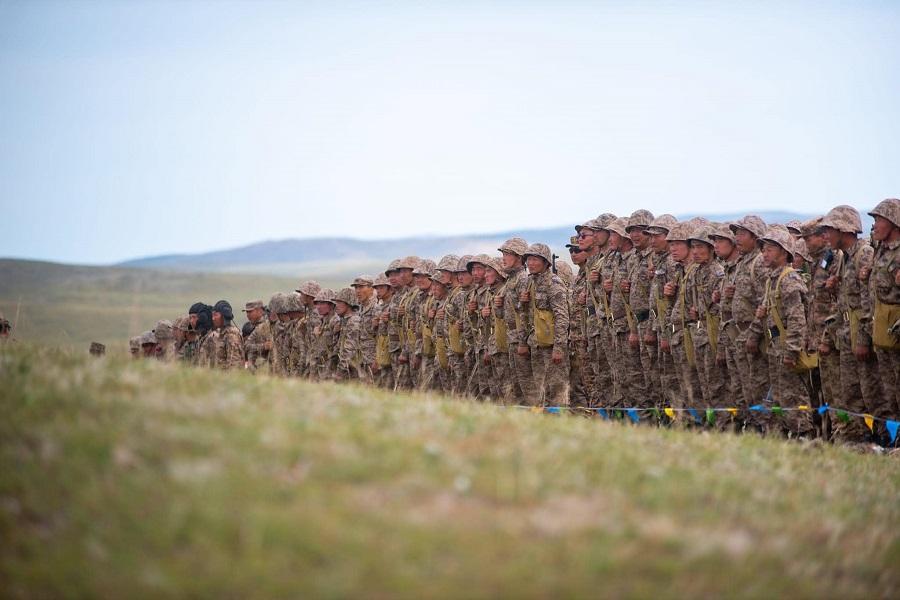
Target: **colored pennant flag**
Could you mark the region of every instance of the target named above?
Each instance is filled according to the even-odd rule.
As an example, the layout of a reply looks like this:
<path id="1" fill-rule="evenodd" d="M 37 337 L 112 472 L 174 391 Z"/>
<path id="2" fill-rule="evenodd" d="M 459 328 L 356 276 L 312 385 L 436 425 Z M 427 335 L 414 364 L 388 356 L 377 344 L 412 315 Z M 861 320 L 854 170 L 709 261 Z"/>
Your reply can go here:
<path id="1" fill-rule="evenodd" d="M 889 433 L 891 442 L 893 444 L 896 440 L 898 432 L 898 428 L 900 428 L 900 422 L 891 420 L 886 420 L 886 427 Z"/>
<path id="2" fill-rule="evenodd" d="M 663 409 L 665 413 L 670 419 L 674 420 L 676 418 L 676 414 L 673 408 L 669 407 L 667 407 Z"/>
<path id="3" fill-rule="evenodd" d="M 692 408 L 689 408 L 688 411 L 690 415 L 694 418 L 697 423 L 702 423 L 702 420 L 698 413 L 696 409 Z"/>
<path id="4" fill-rule="evenodd" d="M 716 416 L 715 412 L 712 408 L 708 408 L 706 411 L 706 419 L 708 424 L 710 425 L 714 425 L 716 420 Z"/>
<path id="5" fill-rule="evenodd" d="M 848 415 L 847 411 L 842 410 L 838 410 L 837 412 L 837 416 L 840 421 L 844 423 L 848 423 L 850 420 L 849 413 Z"/>
<path id="6" fill-rule="evenodd" d="M 608 420 L 609 416 L 605 408 L 597 408 L 598 412 L 600 415 L 604 420 Z"/>
<path id="7" fill-rule="evenodd" d="M 784 415 L 784 411 L 782 407 L 778 406 L 773 406 L 771 410 L 773 414 L 780 416 Z"/>
<path id="8" fill-rule="evenodd" d="M 866 414 L 864 415 L 863 415 L 866 426 L 871 430 L 869 431 L 874 431 L 873 426 L 874 428 L 874 417 L 870 415 Z"/>
<path id="9" fill-rule="evenodd" d="M 550 414 L 560 414 L 561 410 L 560 407 L 546 407 L 546 412 Z"/>
<path id="10" fill-rule="evenodd" d="M 639 420 L 639 416 L 637 410 L 634 408 L 628 408 L 626 412 L 627 412 L 628 417 L 633 421 L 631 422 L 637 423 Z"/>
<path id="11" fill-rule="evenodd" d="M 829 409 L 829 405 L 827 404 L 823 404 L 822 406 L 818 408 L 818 411 L 819 415 L 824 415 Z"/>
<path id="12" fill-rule="evenodd" d="M 808 405 L 799 405 L 797 408 L 797 410 L 803 411 L 807 411 L 811 409 L 810 408 Z"/>
<path id="13" fill-rule="evenodd" d="M 767 410 L 765 406 L 760 404 L 756 404 L 758 405 L 753 405 L 748 408 L 752 411 L 761 412 L 766 412 Z"/>
<path id="14" fill-rule="evenodd" d="M 543 413 L 543 407 L 537 406 L 533 406 L 535 407 L 531 407 L 530 412 L 534 414 L 539 414 Z"/>
<path id="15" fill-rule="evenodd" d="M 738 412 L 738 409 L 736 408 L 727 408 L 726 410 L 733 416 L 737 416 Z"/>
<path id="16" fill-rule="evenodd" d="M 660 413 L 658 409 L 654 407 L 654 408 L 651 409 L 651 413 L 657 420 L 660 419 Z"/>

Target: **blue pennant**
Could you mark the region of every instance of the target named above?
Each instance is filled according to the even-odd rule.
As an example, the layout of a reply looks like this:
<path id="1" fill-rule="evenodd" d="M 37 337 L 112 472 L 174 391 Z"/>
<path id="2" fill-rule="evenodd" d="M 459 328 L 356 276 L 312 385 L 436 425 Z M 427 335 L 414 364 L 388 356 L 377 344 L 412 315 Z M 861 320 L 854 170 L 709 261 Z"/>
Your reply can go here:
<path id="1" fill-rule="evenodd" d="M 636 424 L 639 420 L 639 416 L 637 410 L 634 408 L 628 408 L 626 412 L 631 420 Z"/>
<path id="2" fill-rule="evenodd" d="M 552 414 L 559 414 L 561 411 L 560 407 L 547 407 L 545 412 Z"/>
<path id="3" fill-rule="evenodd" d="M 702 423 L 702 420 L 698 413 L 696 409 L 692 408 L 689 408 L 688 411 L 690 415 L 694 418 L 697 423 Z"/>
<path id="4" fill-rule="evenodd" d="M 898 427 L 900 427 L 900 422 L 891 420 L 886 420 L 886 427 L 889 433 L 891 442 L 892 443 L 896 442 L 898 431 Z"/>
<path id="5" fill-rule="evenodd" d="M 767 408 L 763 405 L 759 404 L 748 407 L 750 408 L 748 409 L 752 411 L 763 412 L 767 412 Z"/>
<path id="6" fill-rule="evenodd" d="M 608 420 L 609 416 L 605 408 L 598 408 L 597 410 L 598 412 L 604 420 Z"/>
<path id="7" fill-rule="evenodd" d="M 820 407 L 817 410 L 819 414 L 820 415 L 824 415 L 829 409 L 829 404 L 825 404 Z"/>

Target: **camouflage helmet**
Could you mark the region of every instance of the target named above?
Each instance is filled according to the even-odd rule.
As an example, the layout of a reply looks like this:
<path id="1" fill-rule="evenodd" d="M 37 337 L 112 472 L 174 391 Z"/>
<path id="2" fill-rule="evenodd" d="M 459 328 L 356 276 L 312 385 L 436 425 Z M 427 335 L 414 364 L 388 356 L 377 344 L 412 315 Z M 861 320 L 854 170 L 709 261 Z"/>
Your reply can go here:
<path id="1" fill-rule="evenodd" d="M 291 292 L 286 294 L 285 299 L 285 312 L 298 312 L 303 310 L 303 304 L 302 297 L 299 293 L 295 292 Z"/>
<path id="2" fill-rule="evenodd" d="M 873 217 L 879 216 L 889 221 L 896 227 L 900 227 L 900 199 L 890 198 L 882 201 L 871 211 L 867 214 Z"/>
<path id="3" fill-rule="evenodd" d="M 97 342 L 90 342 L 89 353 L 94 356 L 100 356 L 105 355 L 106 349 L 105 345 L 101 343 Z"/>
<path id="4" fill-rule="evenodd" d="M 444 271 L 452 273 L 456 271 L 457 265 L 458 267 L 460 257 L 454 254 L 448 254 L 441 258 L 437 265 L 435 271 Z"/>
<path id="5" fill-rule="evenodd" d="M 176 319 L 173 323 L 173 327 L 176 331 L 180 331 L 185 332 L 190 330 L 190 316 L 181 316 Z"/>
<path id="6" fill-rule="evenodd" d="M 581 224 L 574 227 L 575 230 L 580 233 L 582 229 L 586 228 L 599 231 L 604 228 L 597 222 L 597 219 L 589 219 L 589 220 Z"/>
<path id="7" fill-rule="evenodd" d="M 158 343 L 157 339 L 153 331 L 146 331 L 141 334 L 140 339 L 141 345 L 156 344 Z"/>
<path id="8" fill-rule="evenodd" d="M 841 232 L 850 233 L 862 233 L 862 228 L 861 219 L 858 211 L 853 207 L 846 205 L 840 205 L 830 210 L 823 219 L 821 225 L 823 227 L 830 227 Z"/>
<path id="9" fill-rule="evenodd" d="M 565 245 L 566 248 L 573 249 L 579 249 L 580 247 L 578 243 L 578 236 L 571 236 L 569 240 L 569 243 Z"/>
<path id="10" fill-rule="evenodd" d="M 441 285 L 450 285 L 443 282 L 442 270 L 436 269 L 434 273 L 430 278 L 433 283 L 437 283 Z"/>
<path id="11" fill-rule="evenodd" d="M 505 241 L 498 249 L 498 251 L 511 253 L 523 257 L 528 248 L 528 243 L 523 239 L 516 236 Z"/>
<path id="12" fill-rule="evenodd" d="M 788 263 L 793 259 L 794 247 L 794 238 L 787 229 L 785 225 L 779 224 L 770 225 L 764 235 L 759 238 L 759 241 L 763 243 L 767 242 L 778 245 L 788 253 Z"/>
<path id="13" fill-rule="evenodd" d="M 471 255 L 464 255 L 460 257 L 460 258 L 456 268 L 453 272 L 460 273 L 468 272 L 468 262 L 474 257 Z"/>
<path id="14" fill-rule="evenodd" d="M 135 351 L 141 348 L 141 340 L 142 338 L 139 334 L 138 336 L 134 336 L 129 339 L 129 347 L 131 351 Z"/>
<path id="15" fill-rule="evenodd" d="M 373 287 L 384 286 L 388 287 L 392 287 L 389 278 L 383 274 L 379 274 L 375 279 L 373 283 Z"/>
<path id="16" fill-rule="evenodd" d="M 315 297 L 321 288 L 318 282 L 313 280 L 309 280 L 302 283 L 295 291 L 303 294 L 309 296 Z"/>
<path id="17" fill-rule="evenodd" d="M 759 217 L 755 215 L 748 215 L 729 225 L 732 232 L 736 233 L 737 229 L 743 229 L 748 231 L 758 238 L 762 237 L 766 232 L 767 227 L 764 221 Z"/>
<path id="18" fill-rule="evenodd" d="M 355 278 L 351 284 L 351 287 L 355 288 L 358 287 L 370 287 L 374 285 L 375 279 L 368 275 L 360 275 Z"/>
<path id="19" fill-rule="evenodd" d="M 639 228 L 646 229 L 653 222 L 654 218 L 653 214 L 649 211 L 644 209 L 639 209 L 631 214 L 626 223 L 625 232 L 628 233 L 633 229 Z"/>
<path id="20" fill-rule="evenodd" d="M 679 241 L 687 243 L 693 232 L 694 227 L 692 226 L 690 222 L 679 222 L 672 226 L 668 232 L 666 238 L 667 242 Z"/>
<path id="21" fill-rule="evenodd" d="M 802 234 L 802 227 L 803 223 L 797 219 L 793 219 L 788 221 L 785 225 L 786 229 L 793 235 L 798 236 Z"/>
<path id="22" fill-rule="evenodd" d="M 434 273 L 436 266 L 435 262 L 429 259 L 422 259 L 413 271 L 413 276 L 417 275 L 426 276 L 430 278 Z"/>
<path id="23" fill-rule="evenodd" d="M 544 259 L 547 263 L 549 265 L 553 263 L 552 253 L 550 249 L 546 244 L 540 243 L 536 243 L 530 245 L 524 255 L 527 259 L 528 256 L 536 256 Z"/>
<path id="24" fill-rule="evenodd" d="M 734 243 L 735 241 L 734 233 L 731 229 L 728 223 L 717 223 L 712 226 L 708 236 L 711 240 L 715 241 L 715 238 L 721 238 L 726 239 Z"/>
<path id="25" fill-rule="evenodd" d="M 286 295 L 282 292 L 277 292 L 270 298 L 269 305 L 269 309 L 270 313 L 280 314 L 286 312 L 287 312 L 284 307 L 285 305 Z"/>
<path id="26" fill-rule="evenodd" d="M 713 242 L 711 236 L 715 230 L 712 224 L 708 225 L 701 225 L 692 229 L 688 236 L 686 241 L 689 243 L 693 241 L 701 242 L 710 246 L 713 246 Z"/>
<path id="27" fill-rule="evenodd" d="M 174 337 L 173 325 L 171 321 L 167 320 L 161 320 L 157 322 L 153 332 L 158 340 L 168 340 Z"/>
<path id="28" fill-rule="evenodd" d="M 490 257 L 488 263 L 484 265 L 490 268 L 497 273 L 500 279 L 505 281 L 507 278 L 507 274 L 503 266 L 502 261 L 498 258 Z"/>
<path id="29" fill-rule="evenodd" d="M 648 232 L 652 234 L 659 234 L 668 233 L 671 228 L 679 221 L 671 214 L 662 214 L 652 220 L 648 227 Z"/>
<path id="30" fill-rule="evenodd" d="M 795 253 L 808 262 L 812 263 L 814 260 L 811 255 L 809 251 L 805 239 L 801 238 L 794 240 L 794 246 L 793 246 Z"/>
<path id="31" fill-rule="evenodd" d="M 603 213 L 594 220 L 600 231 L 606 229 L 609 224 L 617 218 L 615 214 L 609 213 Z"/>
<path id="32" fill-rule="evenodd" d="M 820 233 L 821 223 L 824 217 L 817 217 L 802 223 L 800 227 L 801 236 L 804 238 Z"/>
<path id="33" fill-rule="evenodd" d="M 334 296 L 334 301 L 335 303 L 339 301 L 344 303 L 352 307 L 358 307 L 358 301 L 355 289 L 348 287 L 339 290 Z"/>
<path id="34" fill-rule="evenodd" d="M 393 259 L 389 264 L 384 273 L 387 277 L 393 272 L 397 271 L 399 268 L 401 260 L 399 259 Z"/>
<path id="35" fill-rule="evenodd" d="M 414 270 L 418 266 L 421 261 L 419 257 L 412 255 L 413 256 L 408 256 L 400 260 L 398 267 L 398 269 L 409 269 Z"/>
<path id="36" fill-rule="evenodd" d="M 572 268 L 568 262 L 561 261 L 556 264 L 557 275 L 561 278 L 563 282 L 567 287 L 571 286 L 572 282 L 574 276 Z"/>
<path id="37" fill-rule="evenodd" d="M 334 304 L 335 298 L 335 293 L 332 289 L 326 288 L 322 288 L 319 292 L 314 299 L 314 302 L 319 303 L 329 303 Z"/>
<path id="38" fill-rule="evenodd" d="M 627 237 L 626 227 L 629 219 L 623 218 L 617 218 L 608 224 L 604 229 L 611 232 L 615 232 L 622 237 Z"/>
<path id="39" fill-rule="evenodd" d="M 480 264 L 486 266 L 490 265 L 491 257 L 485 254 L 479 254 L 470 258 L 466 265 L 466 270 L 471 273 L 472 266 L 476 264 Z"/>

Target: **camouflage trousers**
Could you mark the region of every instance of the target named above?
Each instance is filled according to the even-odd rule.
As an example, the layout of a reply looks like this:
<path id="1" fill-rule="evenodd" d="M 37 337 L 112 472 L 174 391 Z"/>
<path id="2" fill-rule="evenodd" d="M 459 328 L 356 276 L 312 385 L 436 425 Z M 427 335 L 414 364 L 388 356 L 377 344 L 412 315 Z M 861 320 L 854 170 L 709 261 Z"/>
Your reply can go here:
<path id="1" fill-rule="evenodd" d="M 612 331 L 607 327 L 602 327 L 599 334 L 592 337 L 588 344 L 591 352 L 591 365 L 594 370 L 594 390 L 588 390 L 593 406 L 622 406 L 624 402 L 624 397 L 616 370 L 614 339 Z"/>
<path id="2" fill-rule="evenodd" d="M 641 356 L 640 347 L 634 347 L 628 342 L 629 332 L 615 332 L 614 341 L 616 371 L 620 381 L 620 390 L 623 404 L 618 406 L 649 408 L 653 406 L 646 391 Z"/>
<path id="3" fill-rule="evenodd" d="M 839 355 L 841 392 L 839 400 L 835 400 L 835 407 L 853 412 L 874 414 L 880 395 L 880 385 L 878 381 L 878 364 L 873 360 L 861 362 L 856 359 L 850 341 L 849 327 L 845 326 L 837 335 Z M 835 441 L 857 443 L 868 441 L 872 437 L 863 420 L 858 418 L 851 418 L 846 423 L 831 413 L 832 437 Z"/>
<path id="4" fill-rule="evenodd" d="M 568 406 L 568 385 L 569 371 L 568 352 L 563 352 L 562 362 L 558 364 L 552 362 L 552 348 L 531 347 L 531 360 L 534 383 L 533 390 L 528 399 L 528 404 L 534 406 Z"/>
<path id="5" fill-rule="evenodd" d="M 810 376 L 809 372 L 800 374 L 783 364 L 785 353 L 776 337 L 769 345 L 767 354 L 772 394 L 772 403 L 783 408 L 794 408 L 805 405 L 810 407 L 811 403 L 806 382 Z M 800 411 L 786 411 L 781 415 L 769 415 L 766 429 L 767 433 L 779 433 L 799 437 L 814 437 L 815 429 L 810 410 Z"/>
<path id="6" fill-rule="evenodd" d="M 649 319 L 638 324 L 638 333 L 640 340 L 640 358 L 644 379 L 644 383 L 649 405 L 657 407 L 661 405 L 663 396 L 663 389 L 661 379 L 661 372 L 659 368 L 659 360 L 658 341 L 648 344 L 644 340 L 647 335 L 652 333 L 653 323 Z"/>
<path id="7" fill-rule="evenodd" d="M 691 358 L 688 352 L 683 331 L 677 331 L 672 333 L 670 341 L 673 361 L 679 379 L 678 396 L 673 401 L 673 406 L 681 408 L 696 408 L 701 406 L 702 402 L 701 386 L 696 364 L 696 357 L 694 357 L 694 364 L 691 364 Z"/>
<path id="8" fill-rule="evenodd" d="M 452 352 L 448 352 L 448 359 L 452 382 L 451 389 L 452 393 L 456 395 L 461 396 L 465 394 L 468 380 L 468 370 L 465 363 L 465 355 Z"/>
<path id="9" fill-rule="evenodd" d="M 882 418 L 900 420 L 900 349 L 891 350 L 879 348 L 875 348 L 875 352 L 881 386 L 881 401 L 876 404 L 873 415 Z"/>
<path id="10" fill-rule="evenodd" d="M 716 355 L 709 341 L 695 343 L 695 357 L 701 394 L 705 406 L 710 408 L 725 407 L 727 397 L 726 392 L 728 385 L 728 375 L 724 367 L 717 364 Z"/>
<path id="11" fill-rule="evenodd" d="M 442 387 L 439 374 L 439 366 L 436 357 L 421 356 L 420 363 L 416 377 L 417 385 L 416 389 L 420 391 L 441 391 Z"/>
<path id="12" fill-rule="evenodd" d="M 379 370 L 374 372 L 373 375 L 376 385 L 381 388 L 388 389 L 393 389 L 394 378 L 391 366 L 384 366 L 379 368 Z"/>
<path id="13" fill-rule="evenodd" d="M 589 366 L 590 356 L 586 341 L 582 340 L 575 340 L 570 342 L 570 375 L 569 379 L 570 393 L 570 405 L 575 406 L 591 406 L 590 401 L 586 390 L 593 386 L 593 371 Z"/>
<path id="14" fill-rule="evenodd" d="M 508 358 L 508 353 L 504 351 L 500 351 L 490 356 L 489 362 L 485 367 L 491 397 L 495 402 L 499 402 L 505 404 L 511 404 L 515 401 L 514 382 Z"/>
<path id="15" fill-rule="evenodd" d="M 530 394 L 534 387 L 532 368 L 530 356 L 527 355 L 523 356 L 518 355 L 517 350 L 518 345 L 511 343 L 509 352 L 513 372 L 518 390 L 517 399 L 522 402 L 526 402 Z"/>
<path id="16" fill-rule="evenodd" d="M 769 369 L 767 356 L 761 349 L 754 354 L 745 349 L 747 340 L 758 335 L 752 331 L 748 325 L 746 329 L 740 332 L 734 341 L 734 360 L 741 382 L 742 398 L 741 407 L 743 416 L 747 422 L 761 428 L 765 428 L 767 419 L 763 413 L 748 410 L 750 406 L 762 403 L 768 395 L 769 387 Z"/>
<path id="17" fill-rule="evenodd" d="M 725 357 L 725 365 L 723 368 L 727 375 L 727 381 L 725 393 L 724 403 L 731 407 L 743 406 L 743 395 L 740 376 L 736 360 L 734 341 L 728 333 L 728 329 L 723 329 L 720 334 L 718 342 L 719 346 L 719 354 Z"/>

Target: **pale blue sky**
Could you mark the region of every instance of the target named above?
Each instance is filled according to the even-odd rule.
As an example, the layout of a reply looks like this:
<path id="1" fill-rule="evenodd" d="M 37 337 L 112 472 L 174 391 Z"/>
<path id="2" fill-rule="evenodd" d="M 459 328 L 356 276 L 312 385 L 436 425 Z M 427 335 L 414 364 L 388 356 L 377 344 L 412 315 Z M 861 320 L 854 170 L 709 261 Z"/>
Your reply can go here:
<path id="1" fill-rule="evenodd" d="M 344 234 L 368 238 L 499 230 L 576 223 L 605 211 L 625 214 L 638 207 L 677 213 L 774 208 L 816 212 L 843 202 L 866 208 L 900 191 L 900 2 L 751 2 L 206 2 L 12 2 L 0 0 L 0 255 L 101 264 L 149 254 L 207 251 L 268 239 Z"/>

